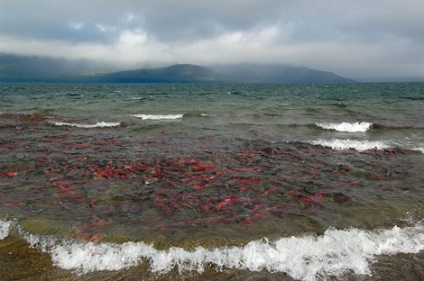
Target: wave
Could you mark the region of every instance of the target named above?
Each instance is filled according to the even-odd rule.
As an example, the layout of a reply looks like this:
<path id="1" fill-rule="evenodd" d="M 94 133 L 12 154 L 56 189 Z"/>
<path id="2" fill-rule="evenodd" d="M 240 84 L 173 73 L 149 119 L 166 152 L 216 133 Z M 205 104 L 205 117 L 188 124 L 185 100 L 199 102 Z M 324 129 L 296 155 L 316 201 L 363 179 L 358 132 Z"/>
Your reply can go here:
<path id="1" fill-rule="evenodd" d="M 356 122 L 352 123 L 346 122 L 341 123 L 322 123 L 310 124 L 313 126 L 320 127 L 318 128 L 329 130 L 333 130 L 343 132 L 353 132 L 351 133 L 359 132 L 366 132 L 369 130 L 395 130 L 399 131 L 399 130 L 422 129 L 424 128 L 419 122 L 413 126 L 401 126 L 385 125 L 376 123 L 364 122 Z"/>
<path id="2" fill-rule="evenodd" d="M 59 122 L 50 122 L 56 126 L 66 126 L 82 128 L 97 128 L 116 127 L 121 126 L 121 122 L 105 122 L 101 121 L 103 122 L 98 122 L 95 124 L 81 124 L 77 123 Z"/>
<path id="3" fill-rule="evenodd" d="M 13 222 L 9 221 L 5 221 L 0 219 L 0 241 L 3 240 L 9 236 L 11 228 L 13 227 Z"/>
<path id="4" fill-rule="evenodd" d="M 199 118 L 212 117 L 215 115 L 206 113 L 192 112 L 187 112 L 189 113 L 184 113 L 183 117 L 186 118 Z"/>
<path id="5" fill-rule="evenodd" d="M 145 262 L 149 263 L 151 272 L 163 274 L 171 271 L 175 266 L 180 273 L 187 271 L 196 271 L 202 274 L 207 266 L 213 265 L 218 270 L 231 269 L 255 271 L 284 272 L 297 280 L 315 280 L 329 275 L 340 276 L 348 272 L 352 272 L 358 275 L 371 275 L 370 265 L 378 255 L 391 255 L 399 253 L 417 253 L 424 250 L 424 224 L 420 222 L 413 226 L 401 228 L 395 226 L 390 229 L 381 229 L 372 231 L 356 229 L 339 230 L 332 228 L 326 230 L 322 236 L 310 235 L 299 237 L 288 237 L 273 241 L 265 239 L 252 241 L 243 246 L 221 247 L 209 249 L 199 246 L 192 250 L 188 250 L 178 247 L 172 247 L 166 250 L 158 250 L 152 245 L 141 242 L 127 242 L 122 244 L 110 243 L 96 243 L 30 234 L 20 229 L 19 232 L 32 247 L 39 247 L 42 251 L 50 254 L 54 265 L 69 270 L 76 270 L 81 273 L 86 273 L 103 270 L 114 271 L 133 267 Z"/>
<path id="6" fill-rule="evenodd" d="M 396 147 L 408 150 L 420 152 L 424 154 L 424 146 L 407 143 L 389 143 L 381 141 L 358 140 L 344 139 L 319 139 L 315 140 L 306 142 L 315 145 L 319 145 L 332 148 L 334 150 L 346 150 L 353 149 L 361 152 L 364 151 L 374 149 L 381 150 L 390 148 L 394 148 Z"/>
<path id="7" fill-rule="evenodd" d="M 143 120 L 174 120 L 183 118 L 184 115 L 182 114 L 177 114 L 159 115 L 141 114 L 136 114 L 132 115 L 129 115 L 137 118 L 141 118 Z"/>
<path id="8" fill-rule="evenodd" d="M 379 141 L 358 140 L 342 139 L 335 139 L 327 140 L 323 139 L 320 139 L 308 142 L 314 145 L 321 145 L 327 147 L 329 147 L 335 150 L 343 150 L 354 149 L 358 151 L 363 151 L 373 149 L 380 149 L 378 150 L 390 148 L 391 146 L 383 142 Z"/>
<path id="9" fill-rule="evenodd" d="M 360 132 L 364 133 L 365 132 L 373 126 L 373 123 L 365 122 L 359 122 L 351 123 L 347 122 L 344 122 L 340 123 L 317 123 L 316 125 L 321 128 L 329 130 L 333 130 L 341 132 L 346 132 L 353 133 Z"/>
<path id="10" fill-rule="evenodd" d="M 424 154 L 424 146 L 422 147 L 413 147 L 412 150 L 417 151 L 418 151 Z"/>

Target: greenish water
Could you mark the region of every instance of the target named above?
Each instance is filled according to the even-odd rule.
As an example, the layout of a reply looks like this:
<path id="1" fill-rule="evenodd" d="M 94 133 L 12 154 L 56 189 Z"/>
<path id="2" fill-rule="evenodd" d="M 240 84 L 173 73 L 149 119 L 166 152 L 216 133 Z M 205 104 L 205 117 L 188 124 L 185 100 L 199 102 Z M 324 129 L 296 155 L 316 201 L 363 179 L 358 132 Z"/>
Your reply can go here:
<path id="1" fill-rule="evenodd" d="M 1 264 L 5 265 L 22 260 L 25 252 L 35 256 L 31 272 L 39 272 L 39 278 L 58 279 L 86 278 L 137 280 L 141 276 L 153 279 L 229 279 L 259 272 L 256 276 L 267 280 L 311 280 L 328 277 L 377 279 L 394 276 L 398 269 L 389 270 L 378 263 L 417 265 L 417 273 L 407 273 L 411 280 L 420 280 L 423 241 L 424 155 L 424 83 L 372 84 L 352 84 L 288 85 L 146 85 L 0 84 L 0 239 Z M 4 279 L 18 278 L 20 267 L 3 274 Z"/>

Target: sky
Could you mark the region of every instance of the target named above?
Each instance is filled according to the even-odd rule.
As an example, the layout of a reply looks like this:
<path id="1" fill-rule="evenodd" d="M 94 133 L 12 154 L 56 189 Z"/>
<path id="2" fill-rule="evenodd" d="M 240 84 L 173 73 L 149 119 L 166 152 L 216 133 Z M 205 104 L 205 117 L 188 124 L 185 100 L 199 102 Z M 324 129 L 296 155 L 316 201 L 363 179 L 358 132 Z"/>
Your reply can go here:
<path id="1" fill-rule="evenodd" d="M 424 0 L 257 0 L 115 0 L 74 0 L 70 1 L 52 0 L 0 0 L 0 53 L 45 56 L 73 59 L 89 59 L 113 64 L 122 68 L 136 68 L 171 65 L 177 63 L 190 63 L 204 66 L 231 63 L 244 63 L 285 64 L 308 67 L 332 72 L 345 77 L 361 80 L 400 80 L 412 77 L 424 78 Z"/>

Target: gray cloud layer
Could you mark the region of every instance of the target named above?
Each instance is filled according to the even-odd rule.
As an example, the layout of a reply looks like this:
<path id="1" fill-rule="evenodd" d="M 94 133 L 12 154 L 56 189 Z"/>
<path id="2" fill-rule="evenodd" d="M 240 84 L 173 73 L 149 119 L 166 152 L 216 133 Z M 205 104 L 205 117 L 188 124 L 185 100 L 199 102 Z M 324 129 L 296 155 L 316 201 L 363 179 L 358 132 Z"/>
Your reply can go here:
<path id="1" fill-rule="evenodd" d="M 139 65 L 145 63 L 192 63 L 203 64 L 251 62 L 303 65 L 335 72 L 353 78 L 366 78 L 415 76 L 424 77 L 424 57 L 423 53 L 424 33 L 421 29 L 424 25 L 424 0 L 397 1 L 391 0 L 358 1 L 334 0 L 266 0 L 258 1 L 186 0 L 182 1 L 168 0 L 122 0 L 118 1 L 96 0 L 87 1 L 25 0 L 0 0 L 0 52 L 34 55 L 46 55 L 73 58 L 87 58 L 116 63 L 124 67 Z"/>

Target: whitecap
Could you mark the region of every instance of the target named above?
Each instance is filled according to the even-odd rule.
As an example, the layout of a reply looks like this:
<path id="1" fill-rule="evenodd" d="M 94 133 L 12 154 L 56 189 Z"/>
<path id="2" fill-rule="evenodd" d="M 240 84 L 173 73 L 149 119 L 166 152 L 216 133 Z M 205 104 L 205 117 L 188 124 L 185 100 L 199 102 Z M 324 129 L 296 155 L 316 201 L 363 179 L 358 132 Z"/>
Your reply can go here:
<path id="1" fill-rule="evenodd" d="M 355 133 L 359 132 L 363 133 L 367 131 L 374 124 L 367 122 L 359 122 L 351 123 L 347 122 L 344 122 L 340 123 L 317 123 L 316 125 L 324 129 L 331 130 L 333 130 L 341 132 Z"/>
<path id="2" fill-rule="evenodd" d="M 50 122 L 56 126 L 65 126 L 83 128 L 101 128 L 116 127 L 121 125 L 121 123 L 119 122 L 105 122 L 101 121 L 103 122 L 98 122 L 94 124 L 81 124 L 77 123 L 59 122 Z"/>
<path id="3" fill-rule="evenodd" d="M 383 142 L 379 141 L 358 140 L 342 139 L 335 139 L 327 140 L 323 139 L 320 139 L 308 142 L 314 145 L 321 145 L 327 147 L 329 147 L 335 150 L 343 150 L 354 149 L 358 151 L 363 151 L 373 149 L 380 149 L 378 150 L 385 149 L 391 147 L 391 146 Z"/>
<path id="4" fill-rule="evenodd" d="M 137 118 L 141 118 L 143 120 L 174 120 L 183 118 L 183 114 L 175 114 L 161 115 L 143 114 L 137 114 L 133 115 L 130 115 Z"/>
<path id="5" fill-rule="evenodd" d="M 322 236 L 309 235 L 301 237 L 288 237 L 273 241 L 265 239 L 252 241 L 243 246 L 221 247 L 209 249 L 199 246 L 192 250 L 188 250 L 178 247 L 172 247 L 167 250 L 158 250 L 151 245 L 141 242 L 129 242 L 121 244 L 109 243 L 95 243 L 70 240 L 61 240 L 57 238 L 40 236 L 24 233 L 24 237 L 32 246 L 36 246 L 49 253 L 55 265 L 67 270 L 76 270 L 82 273 L 103 270 L 119 270 L 139 265 L 143 262 L 149 262 L 151 272 L 160 273 L 166 273 L 176 267 L 180 273 L 186 271 L 195 271 L 202 273 L 207 266 L 215 265 L 217 270 L 230 269 L 236 269 L 254 271 L 284 272 L 296 279 L 309 281 L 328 276 L 340 276 L 348 272 L 352 272 L 358 275 L 371 275 L 370 264 L 375 261 L 377 255 L 390 255 L 400 253 L 417 253 L 424 250 L 424 227 L 421 222 L 413 226 L 402 228 L 396 227 L 372 231 L 356 229 L 338 230 L 333 228 L 327 229 Z"/>
<path id="6" fill-rule="evenodd" d="M 5 221 L 0 219 L 0 241 L 3 240 L 9 236 L 11 228 L 13 227 L 13 225 L 11 221 Z"/>
<path id="7" fill-rule="evenodd" d="M 420 152 L 424 154 L 424 147 L 413 147 L 412 150 Z"/>

